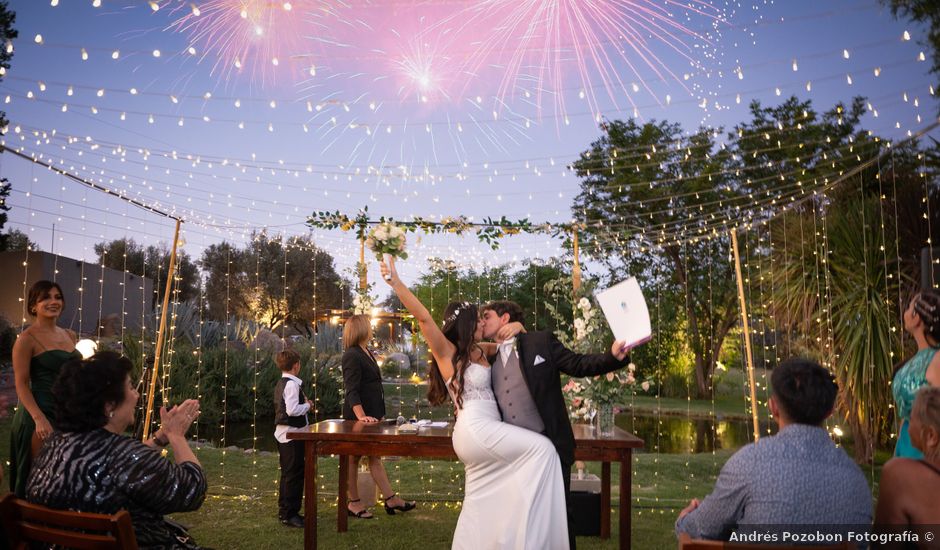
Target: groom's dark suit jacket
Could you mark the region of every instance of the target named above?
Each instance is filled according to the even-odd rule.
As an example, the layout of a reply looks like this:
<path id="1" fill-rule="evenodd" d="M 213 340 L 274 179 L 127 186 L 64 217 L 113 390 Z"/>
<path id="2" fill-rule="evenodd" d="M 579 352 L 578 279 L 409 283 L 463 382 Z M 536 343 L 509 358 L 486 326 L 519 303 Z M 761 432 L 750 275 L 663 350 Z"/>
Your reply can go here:
<path id="1" fill-rule="evenodd" d="M 517 335 L 517 348 L 522 372 L 545 426 L 545 435 L 553 442 L 563 465 L 570 467 L 574 462 L 574 437 L 562 391 L 559 373 L 564 373 L 576 377 L 584 377 L 600 375 L 622 368 L 629 363 L 629 355 L 622 360 L 618 360 L 608 351 L 602 354 L 583 355 L 573 352 L 560 343 L 553 333 L 546 331 L 535 331 Z M 539 356 L 543 360 L 535 364 Z"/>

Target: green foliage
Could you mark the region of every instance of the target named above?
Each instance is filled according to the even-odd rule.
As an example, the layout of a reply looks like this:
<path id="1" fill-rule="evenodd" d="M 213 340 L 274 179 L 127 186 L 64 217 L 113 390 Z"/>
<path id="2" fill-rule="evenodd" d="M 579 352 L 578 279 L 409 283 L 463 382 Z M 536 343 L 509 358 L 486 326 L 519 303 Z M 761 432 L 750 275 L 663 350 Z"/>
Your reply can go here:
<path id="1" fill-rule="evenodd" d="M 149 278 L 154 282 L 154 294 L 151 306 L 158 307 L 163 301 L 171 251 L 165 243 L 145 247 L 130 238 L 123 238 L 95 244 L 94 249 L 99 258 L 99 263 L 110 268 Z M 186 301 L 198 298 L 200 281 L 197 267 L 185 251 L 178 249 L 176 258 L 177 280 L 172 296 L 173 301 Z"/>
<path id="2" fill-rule="evenodd" d="M 31 241 L 26 233 L 17 229 L 12 229 L 4 234 L 0 235 L 0 251 L 22 251 L 26 250 L 35 251 L 43 250 L 35 242 Z"/>
<path id="3" fill-rule="evenodd" d="M 517 302 L 525 313 L 525 324 L 528 330 L 555 330 L 557 326 L 555 320 L 546 308 L 546 302 L 552 300 L 544 291 L 544 283 L 562 276 L 563 268 L 554 264 L 543 265 L 529 262 L 518 266 L 506 265 L 480 271 L 473 269 L 458 271 L 454 266 L 444 263 L 438 264 L 438 268 L 422 275 L 412 289 L 415 294 L 428 309 L 437 322 L 441 322 L 444 309 L 450 301 L 468 301 L 479 304 L 494 300 L 511 300 Z"/>
<path id="4" fill-rule="evenodd" d="M 402 373 L 402 365 L 394 359 L 386 359 L 381 366 L 381 372 L 384 378 L 390 379 L 399 378 Z"/>
<path id="5" fill-rule="evenodd" d="M 338 309 L 350 301 L 349 290 L 336 285 L 340 280 L 330 254 L 316 247 L 310 236 L 272 237 L 263 232 L 253 234 L 250 242 L 243 249 L 227 242 L 212 245 L 205 250 L 200 262 L 206 276 L 206 298 L 209 318 L 219 320 L 232 316 L 251 319 L 272 330 L 289 325 L 299 333 L 309 336 L 312 332 L 312 322 L 321 314 L 331 309 Z"/>
<path id="6" fill-rule="evenodd" d="M 272 418 L 274 414 L 273 390 L 281 374 L 274 361 L 273 353 L 265 350 L 252 350 L 233 345 L 203 349 L 199 355 L 188 349 L 177 349 L 169 371 L 168 395 L 173 404 L 189 398 L 199 398 L 201 402 L 201 423 L 220 424 L 225 417 L 231 422 L 249 421 L 257 418 Z M 305 381 L 304 389 L 310 399 L 316 401 L 318 418 L 335 417 L 342 409 L 342 386 L 340 356 L 333 354 L 315 354 L 311 349 L 296 349 L 301 356 L 301 379 Z"/>
<path id="7" fill-rule="evenodd" d="M 891 157 L 893 161 L 868 179 L 860 178 L 795 213 L 780 218 L 772 228 L 774 238 L 773 307 L 770 311 L 778 329 L 784 332 L 786 346 L 806 351 L 834 370 L 840 387 L 838 409 L 853 432 L 857 460 L 869 461 L 877 444 L 887 442 L 893 426 L 890 387 L 894 364 L 905 354 L 900 312 L 919 281 L 917 263 L 919 244 L 939 238 L 940 217 L 934 209 L 940 208 L 934 160 L 925 164 L 923 155 L 935 159 L 931 153 L 900 148 Z M 797 246 L 783 244 L 801 242 L 799 236 L 809 230 L 823 236 Z M 881 189 L 883 182 L 891 182 L 890 188 Z"/>

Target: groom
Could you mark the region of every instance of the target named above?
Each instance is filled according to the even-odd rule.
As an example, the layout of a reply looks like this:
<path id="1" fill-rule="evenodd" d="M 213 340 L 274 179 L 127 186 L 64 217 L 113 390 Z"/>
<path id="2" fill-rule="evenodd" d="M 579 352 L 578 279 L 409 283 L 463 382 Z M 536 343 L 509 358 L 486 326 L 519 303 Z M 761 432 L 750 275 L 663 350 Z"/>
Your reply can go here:
<path id="1" fill-rule="evenodd" d="M 515 338 L 499 341 L 498 336 L 501 328 L 512 322 L 523 323 L 523 313 L 520 305 L 510 301 L 495 301 L 482 306 L 483 338 L 498 341 L 499 350 L 495 358 L 491 358 L 493 387 L 503 421 L 543 434 L 551 440 L 559 455 L 565 487 L 570 548 L 575 550 L 575 539 L 570 494 L 570 474 L 574 459 L 575 441 L 561 387 L 559 372 L 576 377 L 596 376 L 622 368 L 630 362 L 623 341 L 615 341 L 608 353 L 585 355 L 576 353 L 563 346 L 551 331 L 537 331 L 518 334 Z"/>

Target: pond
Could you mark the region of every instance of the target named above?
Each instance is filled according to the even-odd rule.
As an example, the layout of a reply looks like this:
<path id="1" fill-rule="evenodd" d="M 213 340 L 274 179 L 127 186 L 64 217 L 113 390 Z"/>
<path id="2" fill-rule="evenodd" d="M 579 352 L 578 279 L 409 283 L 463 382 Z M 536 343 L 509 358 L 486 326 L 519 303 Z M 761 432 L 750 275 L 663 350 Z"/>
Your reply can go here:
<path id="1" fill-rule="evenodd" d="M 715 419 L 649 414 L 632 415 L 624 412 L 616 417 L 617 426 L 642 438 L 646 442 L 644 452 L 655 452 L 673 454 L 703 453 L 721 449 L 735 449 L 753 441 L 751 420 L 740 418 L 721 418 Z M 277 452 L 276 442 L 273 436 L 273 419 L 258 419 L 256 434 L 250 422 L 229 423 L 227 427 L 225 445 L 273 452 Z M 198 438 L 219 446 L 221 439 L 221 429 L 217 426 L 201 425 L 198 431 Z M 761 435 L 776 431 L 776 427 L 766 422 L 761 425 Z M 257 444 L 253 446 L 255 436 Z"/>

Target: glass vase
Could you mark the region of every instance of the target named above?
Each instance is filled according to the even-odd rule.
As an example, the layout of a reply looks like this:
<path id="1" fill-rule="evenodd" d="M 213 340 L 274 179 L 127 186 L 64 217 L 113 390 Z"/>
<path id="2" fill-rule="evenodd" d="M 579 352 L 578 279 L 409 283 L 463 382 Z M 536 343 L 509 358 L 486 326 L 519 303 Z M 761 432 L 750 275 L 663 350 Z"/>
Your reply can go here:
<path id="1" fill-rule="evenodd" d="M 610 437 L 614 436 L 615 420 L 614 408 L 612 403 L 600 403 L 598 406 L 598 410 L 596 420 L 597 424 L 596 425 L 597 432 L 600 437 Z"/>

